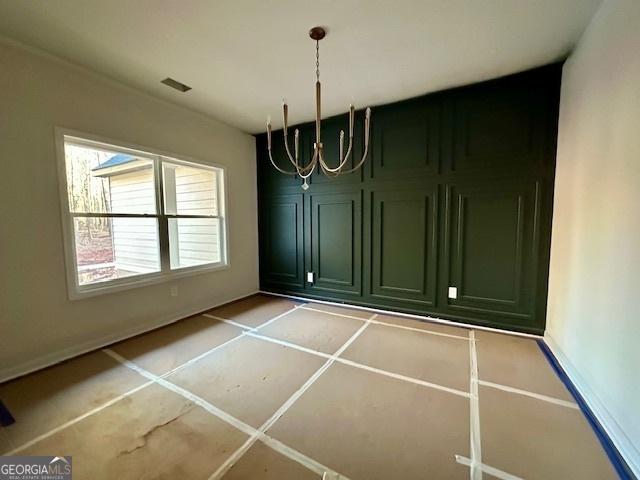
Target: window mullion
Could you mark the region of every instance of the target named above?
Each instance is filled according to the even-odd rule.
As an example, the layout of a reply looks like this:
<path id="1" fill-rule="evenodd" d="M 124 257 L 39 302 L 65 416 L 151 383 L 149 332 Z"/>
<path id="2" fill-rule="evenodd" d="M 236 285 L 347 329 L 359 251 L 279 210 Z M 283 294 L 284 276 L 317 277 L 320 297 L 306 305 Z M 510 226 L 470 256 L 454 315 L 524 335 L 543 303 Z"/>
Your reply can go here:
<path id="1" fill-rule="evenodd" d="M 218 219 L 218 234 L 220 257 L 220 261 L 226 264 L 228 261 L 228 255 L 227 232 L 225 216 L 226 216 L 226 190 L 227 186 L 226 182 L 227 180 L 225 174 L 217 175 L 216 190 L 216 211 Z"/>
<path id="2" fill-rule="evenodd" d="M 154 169 L 155 175 L 156 206 L 156 210 L 158 213 L 158 222 L 160 249 L 160 255 L 161 271 L 165 273 L 170 271 L 170 254 L 168 226 L 168 221 L 164 208 L 163 167 L 161 157 L 156 157 L 154 161 L 156 169 Z"/>

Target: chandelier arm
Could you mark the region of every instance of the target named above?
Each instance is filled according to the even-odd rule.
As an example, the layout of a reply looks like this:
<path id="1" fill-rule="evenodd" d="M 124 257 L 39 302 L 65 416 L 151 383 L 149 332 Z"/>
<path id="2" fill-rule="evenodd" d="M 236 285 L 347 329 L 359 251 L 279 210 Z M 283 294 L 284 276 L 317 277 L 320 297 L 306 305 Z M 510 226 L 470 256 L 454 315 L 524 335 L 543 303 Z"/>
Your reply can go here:
<path id="1" fill-rule="evenodd" d="M 299 171 L 298 174 L 302 179 L 306 181 L 306 179 L 310 177 L 313 173 L 314 170 L 317 163 L 317 159 L 319 158 L 318 151 L 319 150 L 316 150 L 312 159 L 309 166 L 312 167 L 308 173 L 302 174 Z"/>
<path id="2" fill-rule="evenodd" d="M 296 170 L 291 172 L 283 169 L 278 166 L 275 162 L 272 157 L 272 153 L 271 149 L 268 149 L 268 153 L 270 161 L 274 168 L 281 173 L 288 175 L 300 175 L 300 171 L 302 171 L 301 169 L 297 168 L 295 164 L 294 163 L 294 167 L 296 167 Z"/>
<path id="3" fill-rule="evenodd" d="M 284 137 L 285 150 L 290 161 L 296 170 L 297 174 L 302 178 L 306 178 L 310 175 L 304 176 L 308 172 L 312 172 L 314 168 L 317 161 L 318 154 L 316 149 L 312 159 L 309 164 L 305 166 L 299 166 L 298 160 L 297 150 L 295 160 L 292 156 L 289 149 L 287 135 L 285 132 Z"/>
<path id="4" fill-rule="evenodd" d="M 343 159 L 341 159 L 340 164 L 335 168 L 331 168 L 327 165 L 322 156 L 320 158 L 320 162 L 323 170 L 333 173 L 340 172 L 348 160 L 351 154 L 352 148 L 352 139 L 351 137 L 348 149 Z"/>
<path id="5" fill-rule="evenodd" d="M 355 171 L 361 167 L 367 158 L 369 147 L 370 120 L 371 112 L 369 107 L 366 111 L 365 122 L 365 148 L 361 160 L 353 168 L 343 171 L 338 172 L 337 175 L 347 174 Z"/>
<path id="6" fill-rule="evenodd" d="M 357 165 L 350 169 L 338 172 L 337 175 L 339 175 L 351 173 L 357 170 L 362 166 L 365 161 L 367 157 L 368 152 L 368 148 L 366 146 L 365 149 L 363 156 L 360 161 Z"/>
<path id="7" fill-rule="evenodd" d="M 368 147 L 365 147 L 365 150 L 363 155 L 361 159 L 358 164 L 351 168 L 350 169 L 338 172 L 333 176 L 335 176 L 352 173 L 353 172 L 357 170 L 362 166 L 365 161 L 367 157 L 368 151 Z"/>
<path id="8" fill-rule="evenodd" d="M 321 168 L 324 174 L 329 177 L 333 177 L 337 176 L 336 174 L 327 170 L 327 166 L 323 155 L 321 151 L 319 155 L 319 160 Z"/>
<path id="9" fill-rule="evenodd" d="M 276 164 L 272 157 L 272 153 L 270 149 L 268 151 L 269 158 L 273 166 L 281 173 L 289 175 L 298 175 L 298 171 L 290 172 L 282 169 L 278 166 Z"/>
<path id="10" fill-rule="evenodd" d="M 354 131 L 354 123 L 355 109 L 352 103 L 349 108 L 349 145 L 346 154 L 342 157 L 343 149 L 343 144 L 344 132 L 345 131 L 341 130 L 340 135 L 340 152 L 338 165 L 335 169 L 330 167 L 324 162 L 324 160 L 321 156 L 321 164 L 323 171 L 328 172 L 339 174 L 343 168 L 346 164 L 352 151 Z"/>
<path id="11" fill-rule="evenodd" d="M 285 149 L 287 155 L 292 164 L 298 169 L 300 168 L 297 161 L 298 157 L 297 153 L 296 151 L 295 160 L 290 151 L 289 145 L 288 142 L 288 135 L 285 127 L 283 132 Z"/>
<path id="12" fill-rule="evenodd" d="M 313 172 L 314 168 L 316 165 L 318 156 L 317 152 L 315 153 L 313 158 L 312 158 L 311 162 L 306 168 L 309 173 L 306 172 L 302 173 L 302 169 L 296 169 L 296 171 L 291 172 L 283 169 L 278 166 L 273 159 L 271 150 L 269 148 L 268 152 L 269 158 L 275 169 L 284 174 L 291 175 L 296 175 L 303 179 L 307 179 Z"/>
<path id="13" fill-rule="evenodd" d="M 320 159 L 322 163 L 321 162 L 321 166 L 323 169 L 323 173 L 327 176 L 331 178 L 333 178 L 337 177 L 340 173 L 325 169 L 322 165 L 327 165 L 324 159 L 322 152 L 321 151 Z"/>
<path id="14" fill-rule="evenodd" d="M 290 150 L 288 144 L 288 137 L 286 133 L 284 133 L 284 138 L 285 150 L 290 161 L 295 168 L 298 173 L 302 172 L 304 173 L 308 172 L 311 168 L 311 163 L 306 166 L 301 166 L 298 162 L 298 157 L 297 148 L 296 150 L 295 161 L 293 156 L 291 155 Z"/>
<path id="15" fill-rule="evenodd" d="M 306 173 L 308 167 L 303 167 L 299 165 L 298 160 L 299 156 L 298 145 L 299 132 L 297 128 L 295 131 L 295 159 L 291 153 L 290 148 L 288 142 L 288 107 L 287 103 L 283 99 L 282 109 L 283 107 L 283 137 L 285 149 L 287 156 L 292 164 L 296 169 L 299 175 L 301 171 Z"/>
<path id="16" fill-rule="evenodd" d="M 299 176 L 301 171 L 305 173 L 309 170 L 309 166 L 305 167 L 300 166 L 298 162 L 299 154 L 298 146 L 299 142 L 299 131 L 297 128 L 295 131 L 295 160 L 291 154 L 288 142 L 288 106 L 284 98 L 282 103 L 283 117 L 283 137 L 285 149 L 287 155 L 290 161 L 295 168 Z"/>

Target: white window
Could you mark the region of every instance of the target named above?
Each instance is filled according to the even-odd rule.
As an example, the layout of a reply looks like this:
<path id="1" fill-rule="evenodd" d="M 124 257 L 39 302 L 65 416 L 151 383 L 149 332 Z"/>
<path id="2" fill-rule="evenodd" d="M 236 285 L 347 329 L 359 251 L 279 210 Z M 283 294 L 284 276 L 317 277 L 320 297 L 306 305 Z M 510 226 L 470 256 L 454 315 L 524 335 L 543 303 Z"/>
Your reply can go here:
<path id="1" fill-rule="evenodd" d="M 97 141 L 59 130 L 58 134 L 63 223 L 65 227 L 68 284 L 71 299 L 157 282 L 171 278 L 225 267 L 227 263 L 224 170 L 220 167 L 164 155 L 146 149 L 142 150 Z"/>

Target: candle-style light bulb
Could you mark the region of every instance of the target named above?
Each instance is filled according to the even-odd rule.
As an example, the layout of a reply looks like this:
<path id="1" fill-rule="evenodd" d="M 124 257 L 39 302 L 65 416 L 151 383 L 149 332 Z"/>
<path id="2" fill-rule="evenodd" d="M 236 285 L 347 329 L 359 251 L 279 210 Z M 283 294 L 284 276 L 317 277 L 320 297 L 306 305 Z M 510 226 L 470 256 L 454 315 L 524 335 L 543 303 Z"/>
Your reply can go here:
<path id="1" fill-rule="evenodd" d="M 354 134 L 354 113 L 355 109 L 353 104 L 351 104 L 350 107 L 349 127 L 349 132 L 350 138 L 352 138 Z"/>
<path id="2" fill-rule="evenodd" d="M 367 146 L 369 142 L 369 135 L 370 123 L 371 109 L 367 107 L 365 114 L 365 146 Z"/>
<path id="3" fill-rule="evenodd" d="M 285 136 L 287 135 L 288 123 L 288 106 L 283 98 L 282 108 L 283 106 L 283 131 Z"/>
<path id="4" fill-rule="evenodd" d="M 267 118 L 267 135 L 268 145 L 268 149 L 271 150 L 271 135 L 272 131 L 271 126 L 271 118 L 269 115 Z"/>

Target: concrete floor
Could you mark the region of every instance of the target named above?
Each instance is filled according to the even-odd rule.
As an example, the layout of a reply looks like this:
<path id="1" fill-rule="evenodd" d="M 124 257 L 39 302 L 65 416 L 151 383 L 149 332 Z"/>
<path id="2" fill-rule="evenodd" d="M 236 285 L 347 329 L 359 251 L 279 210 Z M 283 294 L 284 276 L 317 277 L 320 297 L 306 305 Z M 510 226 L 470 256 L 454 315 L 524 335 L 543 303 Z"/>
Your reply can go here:
<path id="1" fill-rule="evenodd" d="M 72 455 L 75 479 L 208 478 L 243 479 L 416 479 L 616 479 L 616 474 L 587 422 L 533 340 L 312 303 L 303 304 L 280 298 L 257 296 L 188 319 L 1 385 L 0 396 L 18 422 L 0 430 L 0 452 L 18 455 Z"/>

